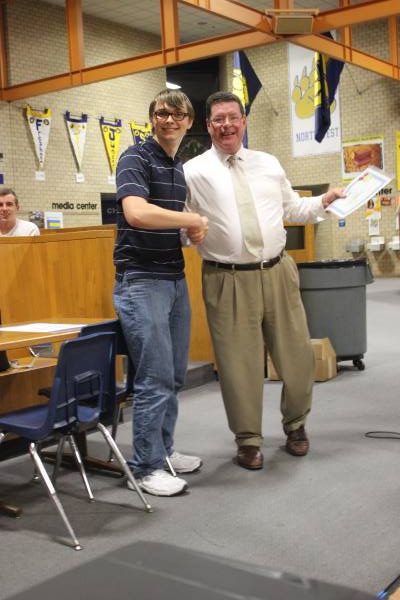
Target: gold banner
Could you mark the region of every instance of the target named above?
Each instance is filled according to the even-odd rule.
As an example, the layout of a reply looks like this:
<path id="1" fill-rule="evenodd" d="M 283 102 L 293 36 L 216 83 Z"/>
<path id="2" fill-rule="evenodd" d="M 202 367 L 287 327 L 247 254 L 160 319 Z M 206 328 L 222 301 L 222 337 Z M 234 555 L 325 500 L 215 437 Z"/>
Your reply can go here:
<path id="1" fill-rule="evenodd" d="M 102 116 L 100 119 L 100 124 L 104 142 L 112 174 L 115 174 L 116 166 L 118 157 L 118 153 L 120 142 L 122 122 L 120 119 L 116 119 L 114 123 L 106 122 Z"/>
<path id="2" fill-rule="evenodd" d="M 130 124 L 133 140 L 135 145 L 145 141 L 152 133 L 152 128 L 150 123 L 145 123 L 145 125 L 141 125 L 137 124 L 133 119 Z"/>

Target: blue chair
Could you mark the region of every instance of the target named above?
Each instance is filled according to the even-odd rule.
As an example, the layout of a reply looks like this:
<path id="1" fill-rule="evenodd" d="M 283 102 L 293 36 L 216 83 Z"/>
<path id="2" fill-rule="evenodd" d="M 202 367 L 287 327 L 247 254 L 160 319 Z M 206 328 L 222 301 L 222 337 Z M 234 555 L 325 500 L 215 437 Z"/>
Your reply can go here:
<path id="1" fill-rule="evenodd" d="M 83 326 L 79 336 L 91 335 L 95 333 L 101 333 L 110 332 L 115 333 L 116 339 L 116 355 L 126 357 L 126 373 L 123 382 L 116 382 L 116 391 L 115 396 L 116 400 L 112 414 L 111 429 L 111 435 L 114 440 L 116 439 L 118 425 L 121 419 L 122 409 L 132 405 L 134 398 L 134 384 L 135 370 L 131 359 L 119 319 Z M 168 456 L 166 456 L 165 460 L 172 475 L 176 477 L 176 473 L 172 465 Z M 112 461 L 113 457 L 112 451 L 110 451 L 109 460 Z"/>
<path id="2" fill-rule="evenodd" d="M 83 431 L 96 428 L 101 432 L 120 465 L 126 476 L 131 482 L 148 512 L 152 510 L 110 433 L 99 420 L 101 413 L 113 404 L 115 396 L 115 335 L 111 333 L 101 333 L 64 342 L 61 348 L 48 404 L 42 404 L 6 414 L 0 416 L 0 444 L 5 433 L 14 433 L 30 441 L 29 450 L 36 468 L 51 499 L 54 503 L 72 539 L 74 548 L 80 550 L 81 546 L 66 515 L 51 479 L 44 466 L 36 445 L 48 439 L 60 438 L 61 442 L 57 455 L 61 454 L 65 439 L 69 442 L 90 499 L 94 500 L 74 435 Z"/>
<path id="3" fill-rule="evenodd" d="M 116 355 L 122 356 L 126 361 L 126 372 L 122 381 L 117 381 L 115 387 L 115 402 L 106 410 L 108 418 L 111 419 L 111 434 L 113 439 L 116 440 L 118 425 L 121 419 L 122 409 L 132 405 L 133 395 L 134 368 L 130 358 L 120 323 L 118 319 L 115 319 L 82 327 L 80 337 L 101 333 L 114 333 L 116 341 Z M 50 397 L 51 387 L 39 389 L 38 394 Z M 113 459 L 113 454 L 110 450 L 109 459 L 110 463 Z"/>

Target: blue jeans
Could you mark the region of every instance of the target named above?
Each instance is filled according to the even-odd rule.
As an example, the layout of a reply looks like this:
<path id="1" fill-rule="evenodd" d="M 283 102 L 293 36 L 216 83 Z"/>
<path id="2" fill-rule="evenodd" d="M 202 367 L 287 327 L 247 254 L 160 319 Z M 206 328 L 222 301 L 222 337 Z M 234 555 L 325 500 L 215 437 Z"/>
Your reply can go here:
<path id="1" fill-rule="evenodd" d="M 141 478 L 157 469 L 163 468 L 166 456 L 172 454 L 174 432 L 178 411 L 177 394 L 184 382 L 188 361 L 191 313 L 187 287 L 185 279 L 174 281 L 151 279 L 131 279 L 125 274 L 122 282 L 116 282 L 114 290 L 114 303 L 135 369 L 133 415 L 133 459 L 127 461 L 137 478 Z"/>

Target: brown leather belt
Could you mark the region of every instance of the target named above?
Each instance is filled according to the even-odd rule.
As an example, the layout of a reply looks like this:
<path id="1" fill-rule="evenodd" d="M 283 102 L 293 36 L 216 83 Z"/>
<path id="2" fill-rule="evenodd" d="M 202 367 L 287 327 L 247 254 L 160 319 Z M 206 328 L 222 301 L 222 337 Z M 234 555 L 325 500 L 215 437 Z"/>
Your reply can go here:
<path id="1" fill-rule="evenodd" d="M 224 263 L 208 260 L 202 261 L 207 265 L 211 266 L 218 269 L 233 270 L 241 271 L 256 270 L 262 270 L 270 268 L 279 263 L 283 255 L 283 250 L 278 256 L 271 259 L 262 261 L 254 263 L 244 263 L 240 264 Z"/>

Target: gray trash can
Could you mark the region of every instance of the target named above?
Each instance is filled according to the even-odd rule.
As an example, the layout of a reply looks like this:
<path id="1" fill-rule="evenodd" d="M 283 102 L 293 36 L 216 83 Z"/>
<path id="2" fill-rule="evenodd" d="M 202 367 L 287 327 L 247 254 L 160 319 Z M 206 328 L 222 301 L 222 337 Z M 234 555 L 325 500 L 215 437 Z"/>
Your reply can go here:
<path id="1" fill-rule="evenodd" d="M 321 261 L 299 263 L 300 290 L 307 317 L 311 337 L 320 339 L 325 337 L 329 338 L 335 350 L 338 361 L 352 360 L 354 365 L 362 371 L 365 367 L 362 358 L 367 349 L 366 330 L 366 284 L 371 283 L 373 279 L 369 265 L 365 258 L 357 259 Z"/>

